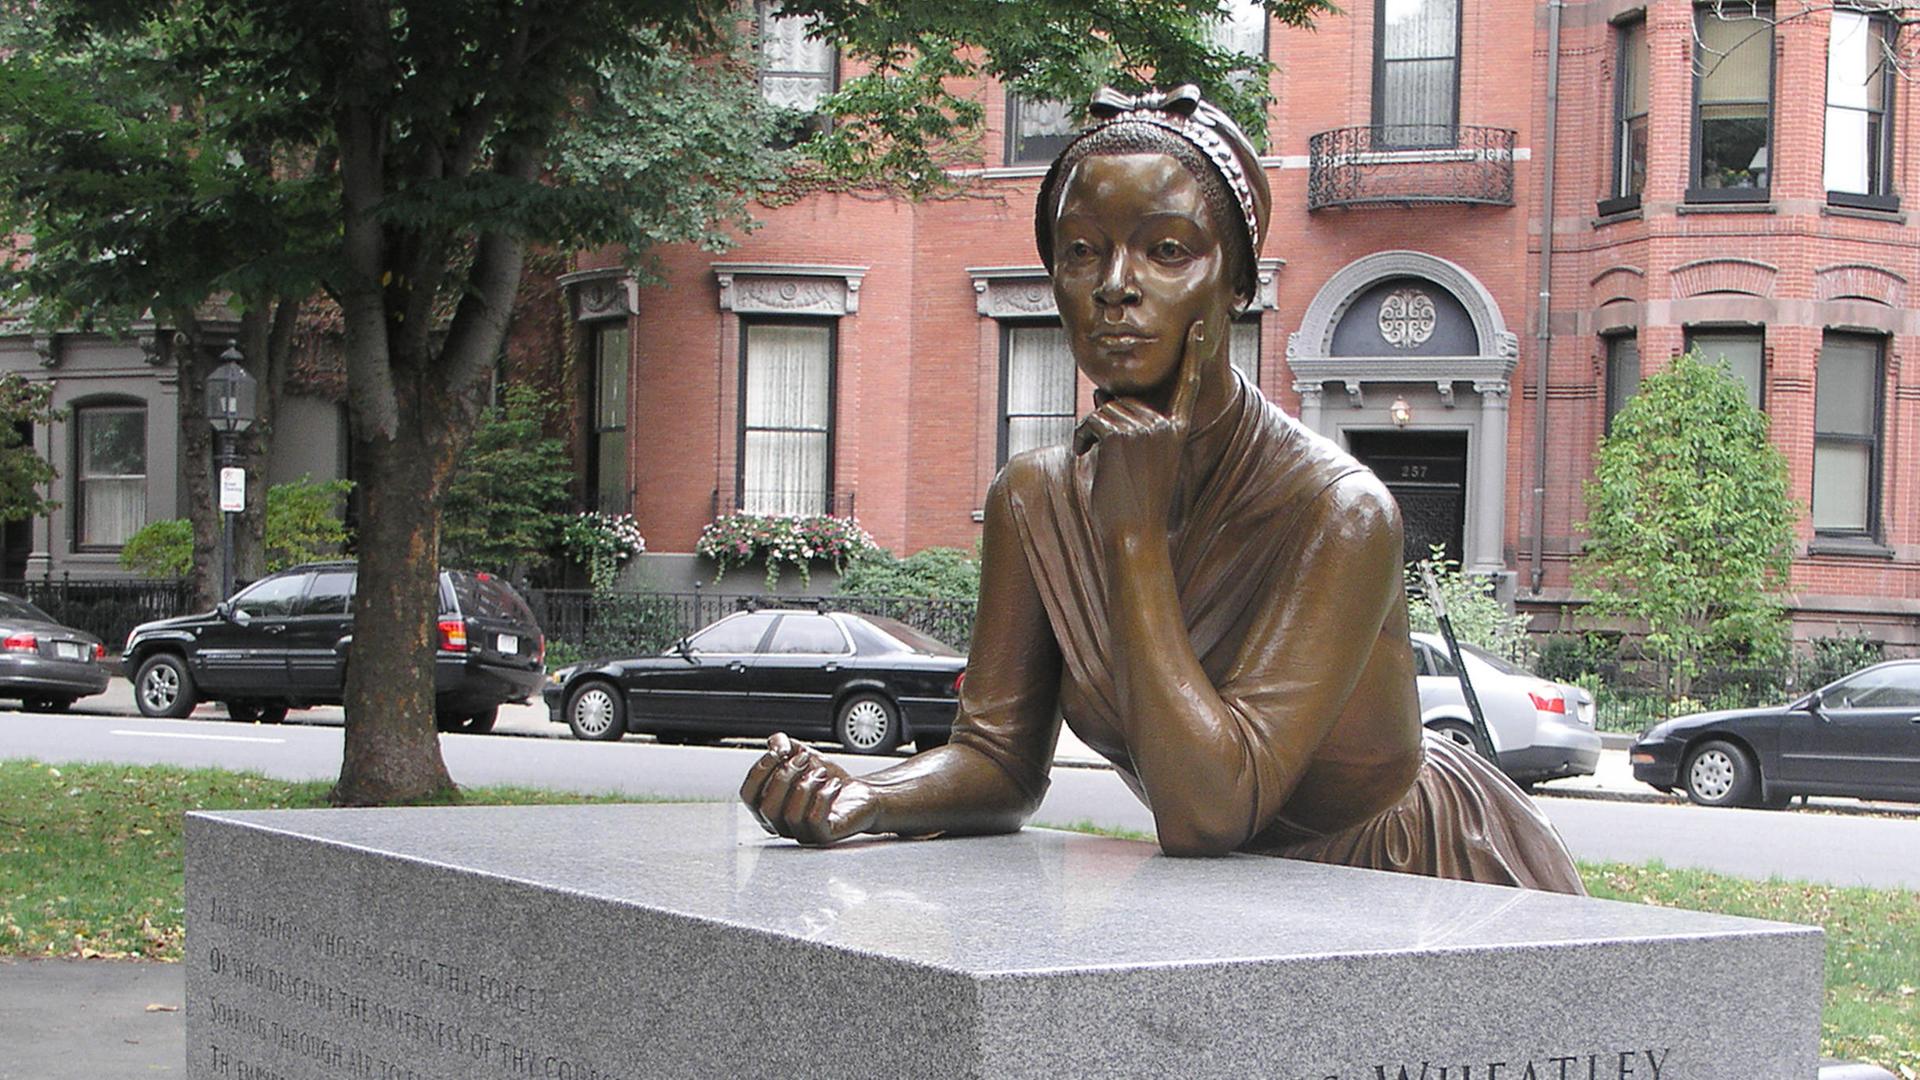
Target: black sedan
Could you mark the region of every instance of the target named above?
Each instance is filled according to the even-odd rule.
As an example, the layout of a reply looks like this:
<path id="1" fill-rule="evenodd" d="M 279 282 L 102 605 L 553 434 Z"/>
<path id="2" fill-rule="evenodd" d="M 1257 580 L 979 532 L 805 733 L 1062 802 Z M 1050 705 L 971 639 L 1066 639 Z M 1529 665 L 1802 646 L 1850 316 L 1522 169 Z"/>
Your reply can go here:
<path id="1" fill-rule="evenodd" d="M 1703 713 L 1665 721 L 1648 730 L 1630 749 L 1634 777 L 1664 792 L 1680 789 L 1701 805 L 1781 807 L 1796 795 L 1823 795 L 1920 802 L 1920 659 L 1875 664 L 1783 706 Z"/>
<path id="2" fill-rule="evenodd" d="M 103 643 L 89 634 L 59 624 L 54 618 L 24 599 L 0 592 L 0 697 L 20 697 L 26 710 L 37 712 L 63 712 L 78 698 L 101 693 L 107 688 L 110 674 Z"/>
<path id="3" fill-rule="evenodd" d="M 724 736 L 764 736 L 780 730 L 802 737 L 831 738 L 853 753 L 878 754 L 911 740 L 920 750 L 945 743 L 955 718 L 964 654 L 894 619 L 838 612 L 773 609 L 736 613 L 714 623 L 656 656 L 572 665 L 553 671 L 543 695 L 553 722 L 567 724 L 578 739 L 612 741 L 629 732 L 653 734 L 663 742 L 711 741 Z"/>

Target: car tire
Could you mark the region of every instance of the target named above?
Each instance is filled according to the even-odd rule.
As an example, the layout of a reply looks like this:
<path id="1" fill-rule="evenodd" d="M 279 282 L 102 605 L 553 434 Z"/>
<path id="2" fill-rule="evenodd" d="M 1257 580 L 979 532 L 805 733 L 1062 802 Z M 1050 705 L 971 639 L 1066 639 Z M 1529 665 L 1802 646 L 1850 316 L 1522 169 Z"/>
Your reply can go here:
<path id="1" fill-rule="evenodd" d="M 440 731 L 450 733 L 483 734 L 491 732 L 496 724 L 498 716 L 498 706 L 477 712 L 464 714 L 450 713 L 436 713 L 436 726 Z"/>
<path id="2" fill-rule="evenodd" d="M 173 653 L 157 653 L 148 658 L 139 668 L 134 679 L 135 703 L 142 715 L 153 718 L 184 718 L 191 713 L 198 701 L 191 675 L 183 659 Z"/>
<path id="3" fill-rule="evenodd" d="M 71 709 L 76 699 L 71 697 L 30 697 L 23 700 L 23 710 L 32 713 L 65 713 Z"/>
<path id="4" fill-rule="evenodd" d="M 607 682 L 596 680 L 580 684 L 567 696 L 566 721 L 575 738 L 585 741 L 618 741 L 626 734 L 626 708 L 618 690 Z"/>
<path id="5" fill-rule="evenodd" d="M 289 710 L 286 705 L 253 701 L 231 701 L 226 703 L 229 718 L 234 721 L 246 723 L 277 724 L 284 722 Z"/>
<path id="6" fill-rule="evenodd" d="M 1491 749 L 1484 742 L 1470 723 L 1456 719 L 1443 719 L 1428 725 L 1428 730 L 1497 765 L 1497 760 Z"/>
<path id="7" fill-rule="evenodd" d="M 835 736 L 849 753 L 872 755 L 886 753 L 900 742 L 900 723 L 898 711 L 891 701 L 878 693 L 865 692 L 852 695 L 842 702 L 836 715 Z"/>
<path id="8" fill-rule="evenodd" d="M 1735 744 L 1722 740 L 1710 740 L 1692 751 L 1687 757 L 1681 773 L 1681 780 L 1690 800 L 1699 805 L 1718 807 L 1747 805 L 1757 791 L 1758 771 L 1747 752 Z"/>

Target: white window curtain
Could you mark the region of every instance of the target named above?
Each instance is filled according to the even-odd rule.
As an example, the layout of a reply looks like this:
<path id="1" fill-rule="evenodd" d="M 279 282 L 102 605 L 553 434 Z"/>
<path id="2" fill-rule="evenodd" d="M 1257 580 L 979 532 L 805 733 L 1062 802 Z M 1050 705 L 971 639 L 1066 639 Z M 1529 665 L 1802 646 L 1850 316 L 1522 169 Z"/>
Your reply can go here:
<path id="1" fill-rule="evenodd" d="M 822 100 L 833 90 L 836 51 L 831 43 L 807 35 L 813 24 L 806 18 L 780 15 L 778 3 L 764 3 L 760 5 L 762 34 L 762 68 L 761 83 L 763 96 L 771 105 L 807 112 L 817 111 Z"/>
<path id="2" fill-rule="evenodd" d="M 1260 322 L 1258 317 L 1247 317 L 1235 321 L 1231 326 L 1229 340 L 1230 364 L 1257 388 L 1260 384 Z"/>
<path id="3" fill-rule="evenodd" d="M 1458 79 L 1459 0 L 1380 0 L 1377 10 L 1381 22 L 1378 88 L 1379 97 L 1374 110 L 1376 123 L 1387 127 L 1381 138 L 1391 146 L 1446 146 L 1454 144 Z"/>
<path id="4" fill-rule="evenodd" d="M 1250 61 L 1248 69 L 1235 72 L 1232 77 L 1235 85 L 1244 88 L 1254 80 L 1252 64 L 1266 60 L 1268 15 L 1260 0 L 1226 0 L 1222 11 L 1211 28 L 1210 41 L 1216 48 L 1246 56 Z"/>
<path id="5" fill-rule="evenodd" d="M 1007 369 L 1004 414 L 1006 426 L 1006 458 L 1032 449 L 1068 443 L 1076 418 L 1076 369 L 1063 328 L 1056 326 L 1012 326 L 1007 328 Z"/>
<path id="6" fill-rule="evenodd" d="M 617 514 L 630 512 L 629 454 L 627 441 L 629 332 L 625 324 L 605 324 L 595 330 L 595 396 L 594 437 L 596 506 L 600 511 Z"/>
<path id="7" fill-rule="evenodd" d="M 75 412 L 75 431 L 79 441 L 76 483 L 79 489 L 79 510 L 76 543 L 82 547 L 120 547 L 147 522 L 146 410 L 140 406 L 83 407 Z"/>
<path id="8" fill-rule="evenodd" d="M 751 513 L 796 514 L 828 513 L 832 346 L 832 328 L 828 325 L 761 324 L 748 326 L 745 382 L 745 419 L 740 508 Z"/>
<path id="9" fill-rule="evenodd" d="M 1008 163 L 1050 162 L 1063 149 L 1076 129 L 1072 109 L 1068 103 L 1054 100 L 1031 100 L 1009 95 L 1010 127 L 1013 133 Z"/>
<path id="10" fill-rule="evenodd" d="M 1824 169 L 1826 190 L 1860 194 L 1885 194 L 1886 95 L 1891 67 L 1884 23 L 1859 12 L 1839 10 L 1832 15 L 1829 47 Z"/>

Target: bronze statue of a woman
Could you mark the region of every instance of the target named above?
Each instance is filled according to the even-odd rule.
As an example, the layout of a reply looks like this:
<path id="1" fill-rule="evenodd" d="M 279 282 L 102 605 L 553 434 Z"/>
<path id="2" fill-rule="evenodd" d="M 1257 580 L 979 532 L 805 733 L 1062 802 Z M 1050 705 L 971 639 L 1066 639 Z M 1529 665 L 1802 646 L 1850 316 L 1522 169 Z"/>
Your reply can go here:
<path id="1" fill-rule="evenodd" d="M 1379 480 L 1331 442 L 1300 426 L 1232 371 L 1226 349 L 1230 317 L 1250 300 L 1271 198 L 1252 145 L 1226 116 L 1188 88 L 1132 100 L 1107 90 L 1094 100 L 1094 124 L 1064 148 L 1039 190 L 1035 232 L 1077 366 L 1095 386 L 1096 409 L 1079 422 L 1072 445 L 1036 450 L 1011 459 L 987 494 L 981 600 L 958 716 L 949 744 L 859 779 L 781 734 L 747 775 L 741 797 L 771 833 L 823 845 L 857 833 L 972 834 L 1016 831 L 1041 804 L 1060 721 L 1111 763 L 1153 813 L 1160 847 L 1170 856 L 1249 852 L 1576 893 L 1584 891 L 1565 847 L 1529 798 L 1487 763 L 1445 739 L 1423 738 L 1408 631 L 1399 511 Z"/>

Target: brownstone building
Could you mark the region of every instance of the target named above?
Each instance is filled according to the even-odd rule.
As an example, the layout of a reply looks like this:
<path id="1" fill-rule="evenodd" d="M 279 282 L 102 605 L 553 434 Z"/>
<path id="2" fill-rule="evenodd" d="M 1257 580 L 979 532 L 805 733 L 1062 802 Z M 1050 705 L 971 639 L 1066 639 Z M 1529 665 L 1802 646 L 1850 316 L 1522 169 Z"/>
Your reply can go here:
<path id="1" fill-rule="evenodd" d="M 1472 570 L 1498 575 L 1517 602 L 1551 611 L 1575 600 L 1568 573 L 1596 441 L 1640 377 L 1692 342 L 1726 359 L 1770 418 L 1802 513 L 1790 589 L 1800 635 L 1866 631 L 1902 646 L 1920 646 L 1920 373 L 1903 367 L 1920 331 L 1907 293 L 1920 270 L 1920 239 L 1899 199 L 1914 178 L 1916 128 L 1889 21 L 1868 12 L 1611 0 L 1553 5 L 1507 0 L 1370 0 L 1303 33 L 1250 15 L 1221 25 L 1226 39 L 1277 64 L 1264 137 L 1275 209 L 1256 301 L 1234 331 L 1233 360 L 1274 400 L 1375 467 L 1403 502 L 1411 550 L 1442 542 Z M 1066 435 L 1091 392 L 1074 373 L 1031 236 L 1032 201 L 1043 169 L 1069 130 L 1064 110 L 982 86 L 990 126 L 956 193 L 916 204 L 865 193 L 821 194 L 760 214 L 766 225 L 722 257 L 686 248 L 664 252 L 665 281 L 640 289 L 605 257 L 563 276 L 585 369 L 583 457 L 596 504 L 637 514 L 654 552 L 690 552 L 701 527 L 727 509 L 850 513 L 891 550 L 973 544 L 988 483 L 1009 454 Z M 804 107 L 837 77 L 834 56 L 769 19 L 767 93 Z"/>

